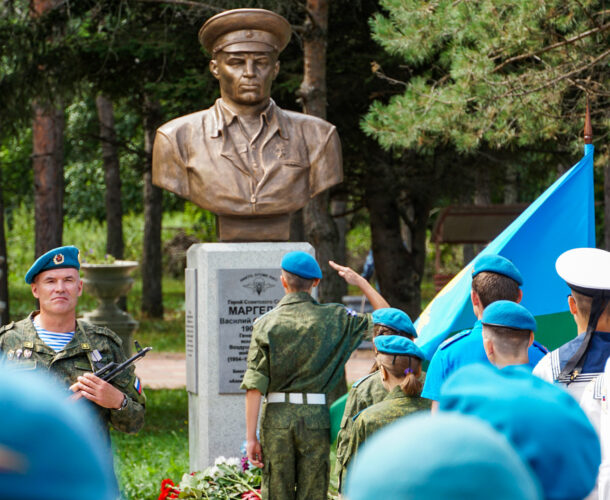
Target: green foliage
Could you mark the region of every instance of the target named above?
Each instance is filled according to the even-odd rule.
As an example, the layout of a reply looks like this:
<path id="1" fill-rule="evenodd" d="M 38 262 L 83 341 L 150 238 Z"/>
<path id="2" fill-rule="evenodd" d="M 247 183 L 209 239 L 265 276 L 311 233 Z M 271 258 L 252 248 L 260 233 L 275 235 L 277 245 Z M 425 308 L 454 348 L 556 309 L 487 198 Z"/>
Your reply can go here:
<path id="1" fill-rule="evenodd" d="M 144 428 L 136 435 L 130 435 L 114 431 L 111 434 L 115 458 L 115 465 L 121 490 L 126 500 L 157 500 L 162 479 L 170 477 L 180 477 L 184 471 L 188 469 L 188 398 L 186 390 L 146 390 L 147 402 L 146 418 Z"/>
<path id="2" fill-rule="evenodd" d="M 385 103 L 375 101 L 361 125 L 386 148 L 412 148 L 429 153 L 438 147 L 452 147 L 461 152 L 471 152 L 483 147 L 494 149 L 513 148 L 536 145 L 544 141 L 567 141 L 574 152 L 581 149 L 578 138 L 582 129 L 585 93 L 597 100 L 597 106 L 604 115 L 596 128 L 607 134 L 608 108 L 607 93 L 603 90 L 608 77 L 607 25 L 602 26 L 607 20 L 603 2 L 516 0 L 470 2 L 401 0 L 381 0 L 387 15 L 377 14 L 371 21 L 374 37 L 390 53 L 400 57 L 413 68 L 413 76 L 404 83 L 404 92 Z"/>

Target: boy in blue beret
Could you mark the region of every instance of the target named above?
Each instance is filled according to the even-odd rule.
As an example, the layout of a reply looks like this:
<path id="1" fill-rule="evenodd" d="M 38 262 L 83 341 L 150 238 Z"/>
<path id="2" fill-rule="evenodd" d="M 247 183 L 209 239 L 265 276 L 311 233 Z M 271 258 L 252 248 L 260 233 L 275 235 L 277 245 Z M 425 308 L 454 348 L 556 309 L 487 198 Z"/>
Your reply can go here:
<path id="1" fill-rule="evenodd" d="M 110 362 L 122 363 L 126 359 L 121 346 L 122 340 L 108 328 L 94 325 L 76 318 L 76 309 L 83 285 L 79 272 L 80 267 L 79 250 L 73 246 L 65 246 L 50 250 L 38 258 L 26 273 L 25 280 L 31 287 L 33 296 L 38 299 L 41 308 L 20 321 L 11 323 L 0 328 L 0 347 L 7 367 L 23 370 L 36 370 L 53 376 L 73 392 L 72 399 L 84 399 L 98 418 L 91 426 L 109 440 L 108 429 L 110 425 L 122 432 L 137 432 L 144 423 L 145 397 L 132 367 L 118 376 L 109 384 L 92 374 Z"/>
<path id="2" fill-rule="evenodd" d="M 522 300 L 522 291 L 519 287 L 524 283 L 521 274 L 511 261 L 499 255 L 480 255 L 475 259 L 472 272 L 472 280 L 471 299 L 473 310 L 477 320 L 472 329 L 458 333 L 441 344 L 431 359 L 426 375 L 422 396 L 432 400 L 432 411 L 437 410 L 441 387 L 445 380 L 460 367 L 473 363 L 489 363 L 488 359 L 483 346 L 481 318 L 486 307 L 499 300 L 507 300 L 518 303 Z M 535 340 L 528 350 L 529 364 L 533 367 L 549 351 Z"/>
<path id="3" fill-rule="evenodd" d="M 584 499 L 593 489 L 601 460 L 599 440 L 594 429 L 576 400 L 565 391 L 538 378 L 521 366 L 509 366 L 499 370 L 489 365 L 473 364 L 460 369 L 447 380 L 441 391 L 440 412 L 456 412 L 481 418 L 504 435 L 524 461 L 530 466 L 542 486 L 545 499 L 552 500 Z"/>
<path id="4" fill-rule="evenodd" d="M 330 419 L 326 396 L 340 380 L 344 365 L 370 328 L 371 314 L 357 314 L 340 304 L 319 304 L 311 295 L 312 289 L 319 284 L 322 274 L 316 259 L 304 252 L 289 252 L 282 260 L 281 282 L 286 294 L 276 307 L 256 320 L 254 324 L 246 371 L 241 387 L 246 390 L 246 410 L 247 452 L 250 462 L 257 467 L 263 467 L 262 499 L 287 499 L 296 498 L 325 499 L 329 483 Z M 358 286 L 375 310 L 389 305 L 366 280 L 348 267 L 340 266 L 331 261 L 330 265 L 350 284 Z M 265 398 L 261 418 L 260 443 L 256 433 L 260 402 L 264 394 Z"/>
<path id="5" fill-rule="evenodd" d="M 364 409 L 382 401 L 388 396 L 388 392 L 379 375 L 379 368 L 376 362 L 371 372 L 353 383 L 347 398 L 337 437 L 336 454 L 337 461 L 335 466 L 339 482 L 339 491 L 342 487 L 342 483 L 348 458 L 348 450 L 353 423 L 353 418 Z M 405 312 L 395 308 L 383 308 L 375 310 L 372 314 L 373 326 L 373 340 L 382 335 L 399 335 L 411 340 L 417 339 L 417 333 L 411 320 Z"/>
<path id="6" fill-rule="evenodd" d="M 504 437 L 481 419 L 454 413 L 441 413 L 434 416 L 427 414 L 414 414 L 401 419 L 381 430 L 365 443 L 348 470 L 346 488 L 346 495 L 349 500 L 377 500 L 381 499 L 404 500 L 443 500 L 447 499 L 482 500 L 543 500 L 537 480 Z"/>
<path id="7" fill-rule="evenodd" d="M 386 395 L 383 400 L 362 410 L 352 418 L 353 424 L 350 430 L 349 440 L 342 465 L 344 471 L 358 451 L 359 447 L 377 431 L 399 418 L 416 411 L 429 410 L 431 401 L 420 397 L 423 383 L 419 380 L 422 370 L 421 365 L 425 357 L 421 350 L 409 339 L 401 336 L 393 335 L 383 335 L 375 337 L 374 342 L 376 354 L 376 359 L 379 370 L 374 376 L 378 378 L 386 391 Z"/>
<path id="8" fill-rule="evenodd" d="M 528 348 L 533 344 L 536 327 L 536 321 L 532 314 L 524 307 L 519 304 L 509 301 L 501 300 L 491 304 L 484 310 L 482 318 L 482 332 L 484 349 L 489 360 L 495 367 L 502 368 L 506 366 L 521 365 L 531 370 L 528 355 Z"/>

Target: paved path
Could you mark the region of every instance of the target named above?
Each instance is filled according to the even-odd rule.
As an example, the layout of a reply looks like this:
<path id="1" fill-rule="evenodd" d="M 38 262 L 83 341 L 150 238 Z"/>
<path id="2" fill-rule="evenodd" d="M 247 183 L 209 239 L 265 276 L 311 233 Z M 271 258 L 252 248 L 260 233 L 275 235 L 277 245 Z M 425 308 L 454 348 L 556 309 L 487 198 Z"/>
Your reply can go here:
<path id="1" fill-rule="evenodd" d="M 186 365 L 184 353 L 174 353 L 152 352 L 136 363 L 136 373 L 142 381 L 145 388 L 156 389 L 160 389 L 165 388 L 169 389 L 184 388 L 186 385 Z M 349 384 L 368 373 L 373 363 L 374 356 L 372 351 L 368 349 L 358 349 L 352 355 L 346 366 L 346 377 Z"/>

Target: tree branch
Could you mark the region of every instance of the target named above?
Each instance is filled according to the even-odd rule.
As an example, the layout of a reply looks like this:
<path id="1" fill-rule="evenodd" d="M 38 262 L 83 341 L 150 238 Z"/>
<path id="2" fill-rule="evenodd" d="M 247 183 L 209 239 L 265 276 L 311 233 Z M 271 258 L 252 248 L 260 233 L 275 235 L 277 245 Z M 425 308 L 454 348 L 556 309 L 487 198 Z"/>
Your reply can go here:
<path id="1" fill-rule="evenodd" d="M 509 97 L 519 97 L 534 93 L 549 87 L 562 80 L 568 79 L 573 75 L 594 66 L 601 61 L 606 57 L 610 55 L 610 49 L 609 49 L 593 60 L 589 63 L 579 67 L 563 75 L 557 77 L 534 89 L 528 90 L 522 92 L 514 93 L 510 91 L 498 97 L 500 98 Z"/>
<path id="2" fill-rule="evenodd" d="M 587 37 L 598 32 L 604 31 L 610 28 L 610 23 L 607 23 L 599 27 L 582 33 L 572 38 L 550 45 L 539 50 L 517 56 L 511 57 L 495 68 L 491 73 L 495 73 L 507 65 L 513 62 L 529 58 L 549 51 L 562 46 L 567 45 L 579 40 Z"/>
<path id="3" fill-rule="evenodd" d="M 136 0 L 143 3 L 156 3 L 177 5 L 186 6 L 204 9 L 211 10 L 215 12 L 221 12 L 227 9 L 222 8 L 194 0 Z"/>

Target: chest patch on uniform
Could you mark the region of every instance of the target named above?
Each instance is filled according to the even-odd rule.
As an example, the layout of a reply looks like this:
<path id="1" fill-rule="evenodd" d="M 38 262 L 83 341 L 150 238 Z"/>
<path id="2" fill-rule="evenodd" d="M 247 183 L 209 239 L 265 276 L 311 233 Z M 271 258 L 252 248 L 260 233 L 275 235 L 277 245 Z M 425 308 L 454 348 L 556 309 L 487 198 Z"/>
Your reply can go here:
<path id="1" fill-rule="evenodd" d="M 27 341 L 23 343 L 24 347 L 24 348 L 29 349 L 33 349 L 34 345 L 33 342 L 29 341 Z"/>
<path id="2" fill-rule="evenodd" d="M 82 349 L 85 350 L 89 350 L 91 349 L 89 344 L 87 343 L 82 343 L 81 346 Z"/>

